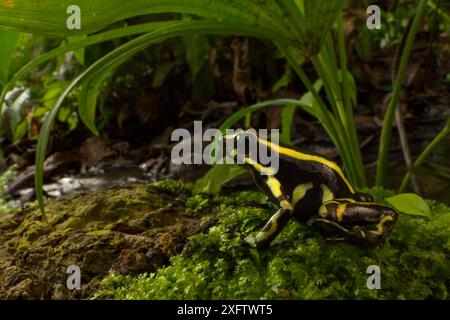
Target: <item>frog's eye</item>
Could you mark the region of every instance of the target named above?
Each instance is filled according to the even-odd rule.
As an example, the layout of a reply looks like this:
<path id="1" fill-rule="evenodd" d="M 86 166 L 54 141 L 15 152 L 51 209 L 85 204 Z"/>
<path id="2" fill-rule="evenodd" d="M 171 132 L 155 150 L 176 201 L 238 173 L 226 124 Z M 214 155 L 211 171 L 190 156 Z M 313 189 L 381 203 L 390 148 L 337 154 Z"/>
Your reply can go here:
<path id="1" fill-rule="evenodd" d="M 368 194 L 362 193 L 356 193 L 353 198 L 357 201 L 360 202 L 374 202 L 374 200 L 372 196 Z"/>
<path id="2" fill-rule="evenodd" d="M 225 140 L 231 140 L 235 139 L 235 134 L 226 134 L 228 135 L 224 135 L 223 138 Z"/>
<path id="3" fill-rule="evenodd" d="M 241 139 L 244 135 L 244 131 L 240 130 L 237 131 L 237 132 L 230 134 L 224 135 L 223 138 L 225 140 L 237 140 Z"/>

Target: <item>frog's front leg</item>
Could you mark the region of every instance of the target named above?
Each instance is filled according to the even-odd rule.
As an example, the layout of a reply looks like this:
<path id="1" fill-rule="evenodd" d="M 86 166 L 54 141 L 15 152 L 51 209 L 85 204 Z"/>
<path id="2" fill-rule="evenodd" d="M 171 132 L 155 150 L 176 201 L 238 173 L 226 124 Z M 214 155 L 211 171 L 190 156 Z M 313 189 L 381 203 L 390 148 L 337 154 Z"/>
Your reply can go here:
<path id="1" fill-rule="evenodd" d="M 258 250 L 266 249 L 270 244 L 281 231 L 291 217 L 292 215 L 292 211 L 288 209 L 282 207 L 275 213 L 261 230 L 251 242 Z"/>
<path id="2" fill-rule="evenodd" d="M 325 203 L 320 207 L 319 214 L 321 218 L 312 220 L 311 224 L 318 224 L 332 229 L 343 235 L 351 241 L 363 245 L 375 245 L 384 240 L 391 230 L 398 217 L 397 213 L 390 207 L 373 203 L 361 203 L 348 199 L 336 199 Z"/>

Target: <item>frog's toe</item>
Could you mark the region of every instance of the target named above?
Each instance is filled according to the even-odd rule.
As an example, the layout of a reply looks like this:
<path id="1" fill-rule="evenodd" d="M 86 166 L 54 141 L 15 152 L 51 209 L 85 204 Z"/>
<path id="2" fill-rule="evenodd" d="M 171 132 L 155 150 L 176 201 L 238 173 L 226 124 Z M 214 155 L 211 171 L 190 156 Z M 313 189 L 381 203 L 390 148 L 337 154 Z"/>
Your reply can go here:
<path id="1" fill-rule="evenodd" d="M 288 246 L 293 244 L 293 240 L 291 239 L 283 239 L 281 240 L 274 240 L 270 245 L 270 247 L 275 247 L 286 246 L 286 245 Z"/>
<path id="2" fill-rule="evenodd" d="M 247 251 L 249 249 L 253 249 L 254 247 L 250 242 L 246 241 L 241 241 L 236 244 L 230 245 L 227 249 L 232 251 L 243 250 Z"/>
<path id="3" fill-rule="evenodd" d="M 315 218 L 311 218 L 307 221 L 307 225 L 311 227 L 311 226 L 318 225 L 320 226 L 327 225 L 331 222 L 329 220 L 317 217 L 313 217 Z"/>
<path id="4" fill-rule="evenodd" d="M 307 225 L 311 227 L 312 226 L 316 223 L 319 218 L 312 218 L 307 221 Z"/>
<path id="5" fill-rule="evenodd" d="M 348 240 L 348 239 L 344 237 L 339 237 L 341 238 L 327 238 L 326 241 L 330 243 L 338 243 L 347 242 Z"/>

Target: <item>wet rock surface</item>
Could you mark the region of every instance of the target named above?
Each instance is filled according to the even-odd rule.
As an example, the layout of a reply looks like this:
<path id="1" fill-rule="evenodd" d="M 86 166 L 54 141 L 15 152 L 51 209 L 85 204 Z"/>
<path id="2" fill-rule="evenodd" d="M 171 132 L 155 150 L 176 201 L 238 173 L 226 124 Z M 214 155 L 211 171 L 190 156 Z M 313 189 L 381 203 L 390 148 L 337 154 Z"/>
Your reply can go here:
<path id="1" fill-rule="evenodd" d="M 63 299 L 86 298 L 96 290 L 101 279 L 111 270 L 126 275 L 151 272 L 168 263 L 170 257 L 182 251 L 188 236 L 195 232 L 202 213 L 187 213 L 182 199 L 185 195 L 162 189 L 154 184 L 133 184 L 65 196 L 49 202 L 46 207 L 48 224 L 43 223 L 38 208 L 29 208 L 17 213 L 0 217 L 0 299 Z M 81 288 L 72 291 L 68 289 L 66 283 L 69 275 L 65 272 L 70 265 L 79 266 L 81 273 Z"/>

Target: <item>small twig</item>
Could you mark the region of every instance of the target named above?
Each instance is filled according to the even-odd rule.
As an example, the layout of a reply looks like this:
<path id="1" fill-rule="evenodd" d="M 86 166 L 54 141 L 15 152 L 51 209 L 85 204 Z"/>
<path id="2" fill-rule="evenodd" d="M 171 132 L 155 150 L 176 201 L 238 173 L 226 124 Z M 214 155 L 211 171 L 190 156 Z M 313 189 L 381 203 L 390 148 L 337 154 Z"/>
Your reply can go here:
<path id="1" fill-rule="evenodd" d="M 420 195 L 421 193 L 419 184 L 416 176 L 413 170 L 413 163 L 404 123 L 404 118 L 402 112 L 398 106 L 395 110 L 395 118 L 398 132 L 402 149 L 402 151 L 407 169 L 411 177 L 411 182 L 414 192 Z M 396 77 L 398 71 L 401 57 L 401 53 L 402 53 L 406 44 L 407 37 L 410 31 L 413 21 L 412 16 L 409 20 L 407 27 L 401 41 L 401 43 L 395 57 L 394 63 L 392 67 L 391 74 L 392 82 L 394 86 Z"/>
<path id="2" fill-rule="evenodd" d="M 396 122 L 403 154 L 407 169 L 411 176 L 411 182 L 413 189 L 414 193 L 421 195 L 421 190 L 416 176 L 413 169 L 413 163 L 410 150 L 405 128 L 404 123 L 404 119 L 399 107 L 396 110 Z"/>

